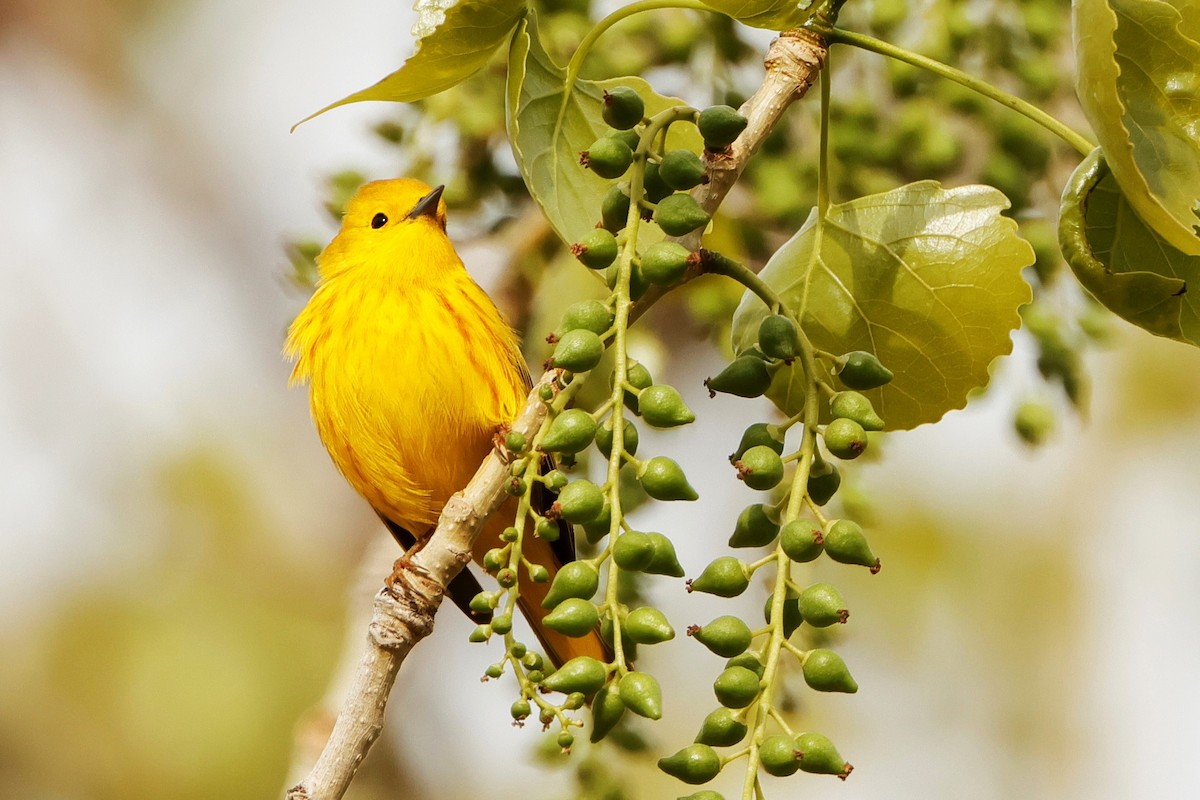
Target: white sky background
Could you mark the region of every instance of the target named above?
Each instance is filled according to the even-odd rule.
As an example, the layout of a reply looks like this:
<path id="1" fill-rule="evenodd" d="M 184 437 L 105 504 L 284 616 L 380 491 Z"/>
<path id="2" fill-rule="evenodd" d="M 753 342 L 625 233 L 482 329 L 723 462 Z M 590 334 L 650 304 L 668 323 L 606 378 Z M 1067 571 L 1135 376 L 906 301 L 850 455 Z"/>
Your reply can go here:
<path id="1" fill-rule="evenodd" d="M 283 330 L 301 300 L 285 286 L 281 244 L 289 235 L 329 230 L 318 205 L 320 176 L 351 164 L 383 178 L 395 165 L 364 130 L 382 114 L 372 103 L 341 108 L 288 134 L 297 118 L 390 72 L 405 53 L 410 17 L 403 3 L 211 2 L 169 10 L 134 42 L 128 93 L 108 96 L 31 37 L 0 33 L 0 384 L 0 616 L 32 625 L 59 583 L 97 570 L 137 568 L 139 526 L 154 525 L 155 511 L 117 497 L 173 453 L 203 440 L 242 463 L 260 502 L 310 537 L 296 545 L 341 555 L 343 531 L 363 531 L 371 515 L 341 484 L 312 433 L 303 393 L 286 391 L 287 369 L 278 354 Z M 936 426 L 892 439 L 887 464 L 868 471 L 875 487 L 907 502 L 952 505 L 966 520 L 1011 517 L 1013 530 L 1046 533 L 1047 518 L 1078 545 L 1078 570 L 1089 614 L 1070 688 L 1083 751 L 1057 774 L 1022 772 L 1028 765 L 997 762 L 986 720 L 969 696 L 971 672 L 956 656 L 954 642 L 931 642 L 925 661 L 889 672 L 888 655 L 863 638 L 852 643 L 855 659 L 878 661 L 857 671 L 865 689 L 857 698 L 822 700 L 823 715 L 853 714 L 855 773 L 849 782 L 803 780 L 805 797 L 1011 797 L 1014 786 L 1062 798 L 1180 797 L 1199 791 L 1200 675 L 1200 553 L 1196 423 L 1120 438 L 1109 391 L 1100 380 L 1093 428 L 1075 429 L 1037 456 L 1020 451 L 1006 431 L 1012 392 Z M 510 692 L 475 682 L 485 658 L 462 644 L 464 625 L 449 625 L 419 650 L 409 668 L 422 676 L 399 691 L 433 704 L 445 696 L 446 660 L 463 662 L 461 696 L 442 707 L 441 730 L 408 731 L 394 720 L 397 746 L 426 748 L 439 739 L 456 748 L 483 734 L 498 762 L 510 759 L 534 741 L 506 723 Z M 695 376 L 712 372 L 718 357 L 697 352 L 691 377 L 676 376 L 708 436 L 729 439 L 728 416 L 755 420 L 747 404 L 705 404 Z M 656 445 L 678 454 L 704 497 L 730 493 L 728 475 L 706 442 L 691 454 L 679 436 Z M 667 701 L 699 719 L 708 708 L 708 674 L 667 685 Z M 704 530 L 715 509 L 699 504 L 646 516 L 646 528 Z M 1168 350 L 1196 376 L 1196 352 L 1135 336 L 1123 339 L 1160 354 Z M 495 774 L 477 767 L 454 775 L 470 794 L 495 789 Z M 426 756 L 413 768 L 430 788 L 447 779 L 446 760 Z M 692 576 L 718 551 L 715 545 L 680 549 Z M 946 694 L 963 696 L 952 726 L 928 710 L 946 704 Z M 709 602 L 682 614 L 700 621 L 725 610 Z M 1100 358 L 1103 374 L 1116 376 L 1121 356 Z M 483 722 L 458 713 L 486 702 Z M 681 608 L 679 593 L 663 591 L 664 606 Z"/>

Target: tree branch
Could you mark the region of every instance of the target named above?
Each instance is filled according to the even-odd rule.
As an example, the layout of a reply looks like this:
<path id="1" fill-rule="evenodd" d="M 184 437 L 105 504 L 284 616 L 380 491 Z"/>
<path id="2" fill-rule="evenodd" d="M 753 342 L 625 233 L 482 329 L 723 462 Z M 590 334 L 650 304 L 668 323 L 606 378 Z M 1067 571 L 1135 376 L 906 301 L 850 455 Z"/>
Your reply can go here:
<path id="1" fill-rule="evenodd" d="M 308 776 L 286 793 L 286 800 L 341 800 L 356 771 L 382 729 L 386 703 L 400 667 L 413 646 L 432 631 L 434 615 L 451 580 L 471 559 L 472 545 L 485 520 L 504 503 L 509 472 L 500 452 L 490 453 L 466 488 L 452 497 L 441 514 L 437 527 L 427 544 L 409 557 L 399 560 L 392 581 L 375 596 L 373 617 L 368 628 L 367 647 L 326 746 Z M 750 123 L 728 151 L 705 154 L 711 171 L 711 182 L 698 188 L 698 201 L 707 212 L 714 212 L 789 105 L 804 95 L 823 66 L 826 50 L 819 37 L 808 30 L 797 30 L 784 33 L 770 45 L 765 61 L 766 72 L 762 85 L 740 110 Z M 539 397 L 540 387 L 553 384 L 558 372 L 552 369 L 541 377 L 512 428 L 532 440 L 546 416 L 546 405 Z M 631 321 L 642 314 L 662 293 L 651 291 L 631 311 Z M 682 240 L 691 250 L 699 246 L 701 231 Z"/>

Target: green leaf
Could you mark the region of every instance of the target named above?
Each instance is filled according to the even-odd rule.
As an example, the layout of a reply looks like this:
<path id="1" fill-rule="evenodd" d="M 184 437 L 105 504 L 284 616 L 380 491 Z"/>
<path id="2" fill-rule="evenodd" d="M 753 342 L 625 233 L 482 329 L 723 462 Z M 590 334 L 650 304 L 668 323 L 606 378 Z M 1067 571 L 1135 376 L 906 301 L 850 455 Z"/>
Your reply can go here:
<path id="1" fill-rule="evenodd" d="M 963 407 L 971 390 L 987 383 L 989 363 L 1011 350 L 1010 332 L 1020 324 L 1017 309 L 1032 298 L 1020 271 L 1035 261 L 1031 246 L 1017 235 L 1017 224 L 1000 213 L 1010 205 L 1002 193 L 991 187 L 977 185 L 944 189 L 935 181 L 923 181 L 830 207 L 823 221 L 814 211 L 801 229 L 769 261 L 761 275 L 796 316 L 815 347 L 837 354 L 855 350 L 871 351 L 896 375 L 891 384 L 865 392 L 889 429 L 907 429 L 940 419 L 947 411 Z M 799 363 L 779 369 L 767 394 L 787 416 L 803 408 L 805 383 Z M 742 352 L 754 344 L 760 322 L 769 313 L 765 304 L 748 291 L 733 318 L 734 349 Z"/>
<path id="2" fill-rule="evenodd" d="M 778 31 L 782 31 L 799 25 L 807 20 L 810 15 L 808 8 L 811 4 L 796 2 L 796 0 L 702 0 L 704 4 L 716 11 L 731 17 L 749 26 Z"/>
<path id="3" fill-rule="evenodd" d="M 566 70 L 553 62 L 539 41 L 534 13 L 530 13 L 517 27 L 510 50 L 508 86 L 508 130 L 513 149 L 527 187 L 564 243 L 575 243 L 591 230 L 600 216 L 601 202 L 611 183 L 579 165 L 578 155 L 601 136 L 612 132 L 601 117 L 604 90 L 620 86 L 630 87 L 644 98 L 647 117 L 674 106 L 686 105 L 683 101 L 658 95 L 641 78 L 629 77 L 599 81 L 576 80 L 568 93 L 566 85 Z M 693 125 L 672 125 L 666 147 L 700 150 L 703 145 Z M 639 245 L 654 242 L 656 228 L 647 225 L 639 235 Z"/>
<path id="4" fill-rule="evenodd" d="M 1200 40 L 1194 38 L 1200 31 L 1195 0 L 1172 0 L 1179 10 L 1163 0 L 1076 0 L 1074 7 L 1075 45 L 1078 70 L 1077 93 L 1123 195 L 1145 222 L 1176 249 L 1190 255 L 1200 255 L 1200 236 L 1196 229 L 1200 221 Z"/>
<path id="5" fill-rule="evenodd" d="M 1171 247 L 1135 214 L 1097 148 L 1076 170 L 1064 191 L 1060 216 L 1059 233 L 1063 255 L 1081 283 L 1106 307 L 1131 323 L 1160 336 L 1200 345 L 1200 298 L 1186 292 L 1187 284 L 1200 285 L 1200 257 L 1190 256 Z"/>
<path id="6" fill-rule="evenodd" d="M 398 102 L 411 102 L 436 94 L 461 83 L 485 65 L 526 11 L 525 0 L 416 0 L 413 7 L 419 16 L 411 31 L 418 43 L 415 53 L 397 70 L 373 85 L 335 102 L 301 120 L 297 126 L 333 108 L 350 103 L 371 100 Z"/>

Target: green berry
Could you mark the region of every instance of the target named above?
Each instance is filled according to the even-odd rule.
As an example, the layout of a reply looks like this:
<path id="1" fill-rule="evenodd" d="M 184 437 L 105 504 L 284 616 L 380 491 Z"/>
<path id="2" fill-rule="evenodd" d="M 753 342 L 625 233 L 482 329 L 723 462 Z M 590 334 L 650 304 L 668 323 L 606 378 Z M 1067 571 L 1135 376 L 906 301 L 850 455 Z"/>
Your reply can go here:
<path id="1" fill-rule="evenodd" d="M 760 760 L 764 769 L 768 774 L 779 777 L 784 777 L 792 775 L 800 769 L 802 755 L 792 737 L 782 734 L 777 734 L 768 737 L 760 744 L 759 751 Z"/>
<path id="2" fill-rule="evenodd" d="M 599 618 L 597 608 L 591 601 L 578 598 L 570 598 L 563 601 L 544 618 L 543 622 L 549 628 L 570 637 L 581 637 L 589 634 L 594 630 Z"/>
<path id="3" fill-rule="evenodd" d="M 531 580 L 536 583 L 545 583 L 549 581 L 550 577 L 549 570 L 544 566 L 540 564 L 532 564 L 529 568 L 529 575 Z M 556 528 L 555 538 L 557 538 L 558 533 Z M 548 539 L 549 542 L 555 539 Z"/>
<path id="4" fill-rule="evenodd" d="M 631 300 L 636 300 L 642 297 L 649 288 L 650 284 L 643 274 L 640 265 L 635 262 L 631 268 L 629 282 L 629 291 Z M 607 270 L 605 276 L 606 286 L 615 291 L 620 275 L 620 264 L 613 264 Z"/>
<path id="5" fill-rule="evenodd" d="M 802 670 L 805 682 L 816 691 L 857 693 L 858 687 L 841 657 L 835 652 L 825 649 L 815 649 L 807 653 L 803 663 Z"/>
<path id="6" fill-rule="evenodd" d="M 633 129 L 625 129 L 627 130 L 614 131 L 608 135 L 623 142 L 633 151 L 640 145 L 641 137 L 641 132 Z"/>
<path id="7" fill-rule="evenodd" d="M 657 203 L 675 190 L 662 179 L 659 165 L 655 163 L 647 163 L 643 181 L 643 190 L 645 199 L 652 203 Z"/>
<path id="8" fill-rule="evenodd" d="M 614 185 L 607 192 L 602 202 L 601 209 L 602 228 L 616 234 L 626 226 L 630 209 L 631 201 L 627 192 L 618 185 Z"/>
<path id="9" fill-rule="evenodd" d="M 541 449 L 546 452 L 568 453 L 572 454 L 580 452 L 591 444 L 596 434 L 597 424 L 590 413 L 581 409 L 569 409 L 556 416 L 540 443 Z"/>
<path id="10" fill-rule="evenodd" d="M 577 480 L 564 487 L 554 505 L 558 508 L 561 518 L 569 522 L 578 524 L 594 519 L 601 513 L 604 503 L 604 495 L 596 485 L 586 480 Z"/>
<path id="11" fill-rule="evenodd" d="M 844 624 L 848 620 L 849 612 L 844 601 L 836 588 L 829 583 L 816 583 L 802 591 L 799 598 L 799 606 L 801 614 L 806 622 L 814 627 L 821 628 L 836 624 Z"/>
<path id="12" fill-rule="evenodd" d="M 843 519 L 833 522 L 825 536 L 825 551 L 832 559 L 841 563 L 867 566 L 874 575 L 880 570 L 880 561 L 872 552 L 861 526 L 850 520 Z"/>
<path id="13" fill-rule="evenodd" d="M 641 571 L 649 566 L 654 554 L 654 542 L 648 534 L 635 531 L 628 531 L 618 536 L 613 547 L 613 560 L 620 569 L 632 571 Z"/>
<path id="14" fill-rule="evenodd" d="M 688 482 L 680 466 L 672 459 L 662 456 L 656 456 L 644 462 L 638 478 L 642 486 L 650 497 L 664 501 L 678 500 L 693 501 L 698 499 L 698 495 Z"/>
<path id="15" fill-rule="evenodd" d="M 851 419 L 845 418 L 839 418 L 833 420 L 827 425 L 823 436 L 826 447 L 833 456 L 848 460 L 856 458 L 866 450 L 868 443 L 866 433 L 860 424 Z"/>
<path id="16" fill-rule="evenodd" d="M 801 624 L 803 620 L 799 607 L 798 597 L 793 591 L 789 589 L 783 605 L 782 626 L 785 638 L 789 638 Z M 773 598 L 769 596 L 764 604 L 763 616 L 765 620 L 770 624 Z"/>
<path id="17" fill-rule="evenodd" d="M 850 390 L 836 393 L 830 400 L 830 413 L 835 418 L 844 418 L 854 420 L 866 431 L 879 431 L 883 429 L 885 423 L 876 413 L 869 399 L 858 392 Z"/>
<path id="18" fill-rule="evenodd" d="M 590 563 L 579 561 L 567 563 L 560 568 L 542 602 L 543 608 L 552 609 L 565 600 L 572 598 L 587 599 L 593 597 L 598 588 L 599 578 L 598 570 Z"/>
<path id="19" fill-rule="evenodd" d="M 642 255 L 640 261 L 642 273 L 646 280 L 652 283 L 664 286 L 670 286 L 682 279 L 687 269 L 691 252 L 676 242 L 661 241 L 650 245 Z"/>
<path id="20" fill-rule="evenodd" d="M 646 606 L 631 611 L 624 621 L 622 629 L 633 641 L 639 644 L 651 645 L 671 640 L 675 637 L 675 632 L 664 614 L 656 608 Z"/>
<path id="21" fill-rule="evenodd" d="M 578 242 L 571 247 L 572 254 L 586 267 L 596 270 L 604 269 L 614 262 L 618 253 L 618 245 L 615 238 L 611 232 L 604 228 L 597 228 L 589 232 Z"/>
<path id="22" fill-rule="evenodd" d="M 726 105 L 719 105 L 702 110 L 696 122 L 707 149 L 712 150 L 721 150 L 732 144 L 746 127 L 748 123 L 747 118 L 731 107 Z"/>
<path id="23" fill-rule="evenodd" d="M 784 525 L 780 531 L 780 545 L 790 560 L 800 563 L 808 562 L 817 558 L 823 550 L 824 536 L 819 527 L 811 520 L 804 518 L 798 518 Z"/>
<path id="24" fill-rule="evenodd" d="M 503 635 L 508 634 L 512 629 L 512 618 L 511 614 L 505 614 L 494 617 L 491 623 L 492 632 Z"/>
<path id="25" fill-rule="evenodd" d="M 518 454 L 524 452 L 528 444 L 526 438 L 522 433 L 515 431 L 510 431 L 505 438 L 505 447 L 511 453 Z"/>
<path id="26" fill-rule="evenodd" d="M 578 373 L 589 371 L 599 363 L 604 349 L 603 342 L 597 334 L 589 330 L 577 329 L 565 333 L 558 342 L 553 353 L 552 362 L 555 367 Z"/>
<path id="27" fill-rule="evenodd" d="M 568 484 L 569 480 L 565 473 L 558 469 L 554 469 L 544 475 L 543 478 L 545 484 L 551 491 L 558 492 Z"/>
<path id="28" fill-rule="evenodd" d="M 876 356 L 868 352 L 862 351 L 853 351 L 845 355 L 846 360 L 838 373 L 842 383 L 850 389 L 867 390 L 880 387 L 890 382 L 894 376 L 892 372 L 882 365 Z"/>
<path id="29" fill-rule="evenodd" d="M 692 744 L 667 757 L 657 760 L 658 767 L 664 772 L 688 784 L 696 785 L 705 783 L 716 777 L 721 768 L 721 759 L 710 746 L 701 744 Z"/>
<path id="30" fill-rule="evenodd" d="M 703 382 L 713 396 L 718 392 L 749 398 L 761 396 L 770 386 L 772 379 L 767 364 L 761 359 L 751 355 L 741 355 L 736 358 L 719 373 L 713 377 L 707 379 Z"/>
<path id="31" fill-rule="evenodd" d="M 573 734 L 569 731 L 561 731 L 556 740 L 557 745 L 565 751 L 569 750 L 573 746 L 575 738 Z"/>
<path id="32" fill-rule="evenodd" d="M 616 137 L 605 136 L 595 141 L 588 150 L 581 154 L 581 163 L 602 178 L 613 179 L 621 177 L 629 168 L 633 159 L 633 153 L 630 147 L 623 141 Z"/>
<path id="33" fill-rule="evenodd" d="M 487 667 L 485 671 L 485 677 L 492 679 L 498 679 L 503 675 L 504 669 L 503 664 L 492 664 Z"/>
<path id="34" fill-rule="evenodd" d="M 628 672 L 621 679 L 618 685 L 618 690 L 621 700 L 629 710 L 640 716 L 653 720 L 662 719 L 662 707 L 661 690 L 657 681 L 649 674 L 642 672 Z"/>
<path id="35" fill-rule="evenodd" d="M 733 556 L 723 556 L 712 561 L 697 578 L 688 583 L 688 591 L 698 591 L 724 597 L 734 597 L 743 593 L 749 584 L 750 574 L 746 564 Z"/>
<path id="36" fill-rule="evenodd" d="M 614 437 L 612 419 L 611 417 L 603 422 L 597 431 L 595 439 L 597 447 L 606 458 L 611 457 L 612 446 Z M 636 454 L 639 441 L 639 435 L 636 427 L 629 419 L 623 419 L 623 448 L 625 453 L 631 456 Z"/>
<path id="37" fill-rule="evenodd" d="M 744 739 L 748 731 L 748 726 L 736 718 L 733 711 L 727 708 L 721 707 L 708 714 L 703 722 L 695 741 L 715 747 L 729 747 L 737 744 Z"/>
<path id="38" fill-rule="evenodd" d="M 747 650 L 752 640 L 752 633 L 746 623 L 736 616 L 727 615 L 716 618 L 705 626 L 689 628 L 688 633 L 715 654 L 727 658 L 739 655 Z"/>
<path id="39" fill-rule="evenodd" d="M 783 477 L 784 465 L 779 454 L 771 446 L 759 445 L 748 449 L 734 465 L 737 469 L 739 479 L 752 489 L 763 491 L 772 489 L 780 483 Z"/>
<path id="40" fill-rule="evenodd" d="M 818 505 L 823 506 L 836 494 L 841 482 L 840 474 L 836 466 L 827 462 L 821 461 L 812 465 L 807 483 L 807 493 L 811 500 Z"/>
<path id="41" fill-rule="evenodd" d="M 652 554 L 649 564 L 643 568 L 644 573 L 664 575 L 671 577 L 682 577 L 685 573 L 679 561 L 673 544 L 670 539 L 661 533 L 652 532 L 647 534 L 650 539 L 652 547 Z"/>
<path id="42" fill-rule="evenodd" d="M 468 641 L 475 643 L 480 643 L 488 641 L 492 634 L 492 629 L 490 625 L 477 625 L 468 638 Z"/>
<path id="43" fill-rule="evenodd" d="M 593 519 L 581 524 L 585 537 L 589 543 L 595 544 L 610 532 L 611 526 L 611 507 L 606 498 L 598 515 Z"/>
<path id="44" fill-rule="evenodd" d="M 842 758 L 830 740 L 820 733 L 801 733 L 796 738 L 796 747 L 802 754 L 800 765 L 801 770 L 810 773 L 836 775 L 844 780 L 854 768 Z"/>
<path id="45" fill-rule="evenodd" d="M 1053 410 L 1041 402 L 1027 400 L 1021 403 L 1017 410 L 1013 421 L 1015 430 L 1020 438 L 1027 444 L 1034 446 L 1041 444 L 1050 434 L 1055 426 L 1055 418 Z"/>
<path id="46" fill-rule="evenodd" d="M 797 329 L 794 322 L 787 316 L 777 314 L 768 316 L 761 321 L 758 333 L 758 342 L 761 350 L 767 357 L 789 361 L 800 355 L 800 343 Z"/>
<path id="47" fill-rule="evenodd" d="M 608 332 L 613 323 L 613 314 L 606 304 L 598 300 L 592 299 L 577 302 L 569 306 L 564 313 L 560 326 L 562 332 L 579 329 L 588 330 L 600 336 Z"/>
<path id="48" fill-rule="evenodd" d="M 760 689 L 760 677 L 754 672 L 744 667 L 736 666 L 727 668 L 718 677 L 713 685 L 715 696 L 723 707 L 735 709 L 742 708 L 749 705 L 758 696 Z"/>
<path id="49" fill-rule="evenodd" d="M 606 614 L 601 618 L 600 631 L 602 639 L 611 649 L 614 645 L 614 639 L 615 627 L 611 615 Z M 622 626 L 621 635 L 622 646 L 626 660 L 631 662 L 637 659 L 636 649 L 637 645 L 627 634 Z"/>
<path id="50" fill-rule="evenodd" d="M 640 362 L 629 360 L 626 367 L 626 382 L 638 390 L 643 390 L 654 384 L 654 380 L 648 369 Z M 637 395 L 627 389 L 624 393 L 624 400 L 625 406 L 635 413 L 638 413 L 638 402 Z"/>
<path id="51" fill-rule="evenodd" d="M 500 548 L 493 548 L 486 551 L 482 560 L 482 565 L 487 572 L 493 573 L 500 569 L 507 561 L 505 550 Z"/>
<path id="52" fill-rule="evenodd" d="M 541 685 L 550 690 L 567 694 L 579 692 L 587 696 L 595 694 L 605 683 L 607 676 L 607 670 L 604 664 L 593 658 L 585 656 L 580 656 L 571 659 L 554 672 L 541 681 Z"/>
<path id="53" fill-rule="evenodd" d="M 780 530 L 780 526 L 768 516 L 767 506 L 760 504 L 753 504 L 745 508 L 738 517 L 734 532 L 727 543 L 732 547 L 760 547 L 768 545 L 774 541 Z"/>
<path id="54" fill-rule="evenodd" d="M 674 387 L 664 384 L 656 384 L 643 389 L 638 397 L 639 413 L 650 425 L 660 428 L 673 427 L 691 423 L 695 420 L 695 415 L 687 406 L 680 394 Z"/>
<path id="55" fill-rule="evenodd" d="M 581 693 L 576 692 L 568 695 L 564 701 L 562 707 L 566 710 L 576 710 L 580 708 L 585 704 L 586 700 L 585 696 Z"/>
<path id="56" fill-rule="evenodd" d="M 523 698 L 511 704 L 510 713 L 513 719 L 519 721 L 528 717 L 531 712 L 531 707 L 529 702 Z"/>
<path id="57" fill-rule="evenodd" d="M 684 149 L 679 149 L 669 152 L 664 156 L 660 165 L 660 174 L 664 182 L 672 188 L 678 190 L 686 191 L 706 181 L 707 177 L 706 169 L 701 159 L 694 152 Z"/>
<path id="58" fill-rule="evenodd" d="M 529 651 L 521 659 L 521 663 L 529 670 L 541 670 L 544 665 L 543 657 L 537 652 Z"/>
<path id="59" fill-rule="evenodd" d="M 497 595 L 492 592 L 483 591 L 475 595 L 471 600 L 469 604 L 470 610 L 476 613 L 486 613 L 492 611 L 495 607 Z"/>
<path id="60" fill-rule="evenodd" d="M 730 456 L 730 463 L 737 462 L 750 448 L 761 445 L 770 447 L 778 454 L 782 454 L 784 447 L 784 441 L 776 435 L 774 426 L 767 423 L 754 423 L 744 431 L 735 453 Z"/>
<path id="61" fill-rule="evenodd" d="M 619 130 L 627 130 L 632 128 L 642 121 L 644 114 L 644 102 L 641 96 L 631 88 L 625 87 L 616 87 L 611 90 L 605 91 L 603 95 L 601 116 L 609 126 Z"/>
<path id="62" fill-rule="evenodd" d="M 710 217 L 688 193 L 676 193 L 662 199 L 655 208 L 654 220 L 665 233 L 671 236 L 682 236 L 707 224 Z"/>
<path id="63" fill-rule="evenodd" d="M 611 731 L 624 715 L 626 708 L 615 687 L 603 687 L 596 695 L 592 704 L 593 727 L 589 739 L 594 743 L 602 739 Z"/>

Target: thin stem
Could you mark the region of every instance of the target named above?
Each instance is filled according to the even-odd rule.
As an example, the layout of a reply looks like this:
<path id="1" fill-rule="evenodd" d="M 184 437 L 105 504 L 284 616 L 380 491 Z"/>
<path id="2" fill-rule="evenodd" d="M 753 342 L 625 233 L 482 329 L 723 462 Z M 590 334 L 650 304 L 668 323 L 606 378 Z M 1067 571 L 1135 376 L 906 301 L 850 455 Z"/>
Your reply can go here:
<path id="1" fill-rule="evenodd" d="M 821 31 L 830 43 L 847 44 L 884 55 L 926 70 L 947 79 L 954 81 L 1023 115 L 1058 136 L 1084 156 L 1088 155 L 1095 147 L 1088 139 L 1037 107 L 976 77 L 938 61 L 866 35 L 837 28 Z"/>
<path id="2" fill-rule="evenodd" d="M 817 199 L 818 217 L 824 219 L 830 203 L 828 165 L 828 150 L 830 121 L 831 73 L 831 57 L 827 55 L 824 69 L 820 81 L 820 118 Z"/>

